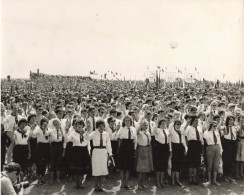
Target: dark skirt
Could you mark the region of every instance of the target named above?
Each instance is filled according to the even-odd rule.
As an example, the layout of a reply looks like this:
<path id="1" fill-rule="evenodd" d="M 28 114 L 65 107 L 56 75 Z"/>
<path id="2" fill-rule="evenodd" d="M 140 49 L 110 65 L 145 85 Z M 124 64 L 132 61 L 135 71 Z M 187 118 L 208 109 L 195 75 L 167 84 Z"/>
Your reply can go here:
<path id="1" fill-rule="evenodd" d="M 182 164 L 184 160 L 184 155 L 185 149 L 183 145 L 183 144 L 176 143 L 172 143 L 172 171 L 175 172 L 180 172 L 181 168 L 182 168 Z"/>
<path id="2" fill-rule="evenodd" d="M 71 161 L 72 152 L 73 144 L 72 142 L 68 142 L 65 149 L 65 154 L 63 159 L 61 160 L 63 161 L 62 164 L 63 168 L 65 172 L 68 172 L 69 168 L 69 165 Z"/>
<path id="3" fill-rule="evenodd" d="M 57 170 L 60 171 L 61 169 L 62 161 L 63 147 L 63 143 L 61 142 L 53 142 L 51 143 L 50 152 L 50 165 L 51 163 L 50 171 L 53 172 Z"/>
<path id="4" fill-rule="evenodd" d="M 189 168 L 196 168 L 200 167 L 201 161 L 201 154 L 202 148 L 201 141 L 194 140 L 190 140 L 188 143 L 187 161 L 188 167 Z"/>
<path id="5" fill-rule="evenodd" d="M 117 168 L 125 171 L 127 170 L 129 171 L 133 171 L 134 157 L 134 144 L 132 139 L 122 139 L 121 142 L 118 152 Z"/>
<path id="6" fill-rule="evenodd" d="M 237 153 L 237 141 L 235 140 L 231 140 L 223 139 L 223 146 L 222 144 L 223 150 L 222 158 L 223 162 L 223 171 L 225 175 L 229 175 L 230 174 L 233 167 L 233 163 L 235 162 L 235 158 Z"/>
<path id="7" fill-rule="evenodd" d="M 48 161 L 50 158 L 50 143 L 39 143 L 37 144 L 37 148 L 36 153 L 39 155 L 36 155 L 37 159 L 36 157 L 37 173 L 39 175 L 44 175 L 45 173 L 48 162 Z"/>
<path id="8" fill-rule="evenodd" d="M 155 153 L 154 162 L 154 170 L 157 172 L 167 172 L 168 166 L 169 155 L 170 153 L 169 148 L 169 144 L 162 144 L 157 141 L 154 142 L 156 142 L 155 146 L 155 150 L 154 155 Z"/>
<path id="9" fill-rule="evenodd" d="M 20 164 L 22 171 L 23 172 L 25 172 L 27 167 L 28 159 L 28 153 L 29 153 L 28 149 L 28 145 L 15 145 L 13 149 L 13 162 Z"/>
<path id="10" fill-rule="evenodd" d="M 30 167 L 35 163 L 36 163 L 37 153 L 36 154 L 37 146 L 37 138 L 30 138 L 30 150 L 31 156 L 28 161 L 28 163 Z"/>
<path id="11" fill-rule="evenodd" d="M 73 148 L 72 146 L 71 161 L 69 167 L 69 171 L 73 174 L 79 175 L 80 174 L 87 174 L 89 169 L 90 161 L 90 157 L 88 151 L 87 146 L 81 147 L 83 146 L 74 146 Z"/>
<path id="12" fill-rule="evenodd" d="M 115 162 L 115 167 L 117 164 L 117 158 L 118 154 L 117 156 L 118 146 L 118 141 L 111 141 L 111 145 L 113 154 L 113 158 Z"/>

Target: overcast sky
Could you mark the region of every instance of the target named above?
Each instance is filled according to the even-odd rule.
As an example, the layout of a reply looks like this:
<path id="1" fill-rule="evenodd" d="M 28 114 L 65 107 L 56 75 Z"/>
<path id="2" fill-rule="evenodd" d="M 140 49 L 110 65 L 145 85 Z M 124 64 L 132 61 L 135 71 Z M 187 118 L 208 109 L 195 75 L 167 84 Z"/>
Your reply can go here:
<path id="1" fill-rule="evenodd" d="M 235 81 L 243 78 L 244 64 L 244 0 L 238 0 L 117 0 L 27 0 L 2 0 L 2 67 L 1 76 L 6 78 L 7 74 L 17 78 L 27 78 L 30 70 L 35 71 L 38 67 L 41 72 L 49 74 L 87 75 L 91 69 L 101 73 L 110 70 L 124 74 L 128 78 L 141 78 L 149 65 L 151 71 L 159 66 L 170 71 L 175 71 L 176 66 L 182 71 L 186 68 L 187 72 L 194 72 L 195 66 L 200 73 L 196 77 L 214 80 L 218 78 L 222 80 L 225 73 L 225 80 Z M 173 41 L 178 42 L 178 47 L 173 49 L 168 45 Z"/>

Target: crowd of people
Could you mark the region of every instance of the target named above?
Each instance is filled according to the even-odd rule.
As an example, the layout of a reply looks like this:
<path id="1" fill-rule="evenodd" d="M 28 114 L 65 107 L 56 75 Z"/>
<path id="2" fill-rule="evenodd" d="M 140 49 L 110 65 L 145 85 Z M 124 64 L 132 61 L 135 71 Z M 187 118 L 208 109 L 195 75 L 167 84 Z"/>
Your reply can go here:
<path id="1" fill-rule="evenodd" d="M 20 182 L 37 175 L 39 185 L 49 182 L 52 186 L 54 182 L 60 183 L 65 178 L 75 180 L 75 188 L 79 189 L 83 188 L 82 179 L 84 175 L 94 177 L 95 191 L 102 192 L 102 184 L 104 175 L 112 178 L 119 177 L 116 173 L 120 171 L 121 189 L 131 189 L 130 182 L 130 175 L 138 178 L 138 189 L 144 190 L 151 186 L 145 186 L 147 177 L 155 178 L 155 184 L 157 188 L 163 188 L 168 184 L 182 186 L 181 179 L 187 177 L 190 185 L 198 185 L 206 178 L 206 186 L 211 184 L 219 186 L 221 174 L 225 182 L 231 182 L 235 179 L 244 179 L 244 90 L 231 86 L 219 86 L 215 88 L 203 83 L 189 85 L 183 88 L 175 85 L 163 85 L 156 90 L 153 83 L 122 81 L 96 80 L 88 80 L 84 82 L 86 85 L 79 86 L 79 81 L 69 80 L 55 77 L 47 79 L 41 78 L 35 82 L 35 87 L 30 88 L 28 82 L 19 80 L 15 81 L 2 81 L 1 104 L 1 170 L 10 162 L 18 163 L 21 167 Z M 13 83 L 18 84 L 18 88 L 13 88 Z"/>

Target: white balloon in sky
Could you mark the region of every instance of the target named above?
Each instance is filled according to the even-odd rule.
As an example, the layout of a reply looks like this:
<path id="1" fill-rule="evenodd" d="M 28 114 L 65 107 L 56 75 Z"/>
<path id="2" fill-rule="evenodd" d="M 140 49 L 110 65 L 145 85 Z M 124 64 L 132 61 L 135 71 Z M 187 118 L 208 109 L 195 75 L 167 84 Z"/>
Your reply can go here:
<path id="1" fill-rule="evenodd" d="M 177 41 L 174 41 L 170 42 L 170 46 L 173 50 L 174 49 L 178 47 L 178 42 Z"/>

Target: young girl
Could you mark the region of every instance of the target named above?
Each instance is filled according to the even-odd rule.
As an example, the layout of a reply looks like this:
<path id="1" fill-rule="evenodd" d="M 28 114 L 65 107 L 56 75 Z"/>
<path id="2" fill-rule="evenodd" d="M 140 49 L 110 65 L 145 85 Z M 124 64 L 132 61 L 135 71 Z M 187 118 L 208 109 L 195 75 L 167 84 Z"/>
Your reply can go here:
<path id="1" fill-rule="evenodd" d="M 118 153 L 117 168 L 120 169 L 121 183 L 121 188 L 130 189 L 129 185 L 128 187 L 128 182 L 130 171 L 134 170 L 133 169 L 134 161 L 134 157 L 136 146 L 136 131 L 134 127 L 132 127 L 132 119 L 130 116 L 126 115 L 123 120 L 122 122 L 122 126 L 119 131 L 117 135 L 119 145 L 118 148 Z"/>
<path id="2" fill-rule="evenodd" d="M 46 136 L 47 128 L 48 124 L 48 120 L 46 118 L 42 118 L 40 122 L 40 127 L 38 126 L 36 126 L 33 132 L 33 133 L 37 138 L 37 147 L 36 154 L 37 160 L 36 158 L 37 166 L 37 173 L 39 185 L 40 184 L 46 183 L 45 182 L 44 178 L 50 152 L 50 145 L 48 136 Z"/>
<path id="3" fill-rule="evenodd" d="M 200 166 L 201 161 L 201 157 L 203 141 L 203 137 L 202 128 L 198 126 L 198 117 L 196 116 L 192 116 L 191 119 L 190 124 L 187 128 L 185 134 L 187 136 L 188 144 L 187 162 L 188 164 L 189 184 L 192 185 L 198 185 L 197 178 L 196 180 L 197 172 L 197 171 Z"/>
<path id="4" fill-rule="evenodd" d="M 108 168 L 107 166 L 108 158 L 111 159 L 112 157 L 112 151 L 110 137 L 108 133 L 104 131 L 105 129 L 105 122 L 99 119 L 96 123 L 96 130 L 91 133 L 92 134 L 87 135 L 87 140 L 91 140 L 93 142 L 92 161 L 92 174 L 95 178 L 95 191 L 99 192 L 103 192 L 102 185 L 102 176 L 108 175 Z"/>
<path id="5" fill-rule="evenodd" d="M 166 186 L 163 184 L 164 174 L 167 173 L 169 156 L 173 154 L 172 153 L 170 146 L 171 140 L 168 129 L 166 129 L 166 121 L 165 119 L 161 119 L 158 123 L 157 128 L 154 129 L 155 139 L 155 153 L 154 164 L 154 168 L 156 175 L 156 187 L 159 188 Z"/>
<path id="6" fill-rule="evenodd" d="M 216 121 L 212 121 L 210 124 L 208 131 L 205 131 L 203 135 L 203 136 L 206 141 L 207 145 L 206 152 L 207 168 L 208 176 L 208 180 L 207 185 L 210 185 L 212 180 L 211 178 L 211 174 L 213 170 L 213 181 L 212 183 L 218 186 L 219 185 L 221 185 L 216 181 L 219 164 L 221 155 L 222 155 L 222 148 L 219 131 L 216 129 L 218 123 Z"/>
<path id="7" fill-rule="evenodd" d="M 234 164 L 235 159 L 237 150 L 237 137 L 238 127 L 234 125 L 235 120 L 234 116 L 230 115 L 226 118 L 225 126 L 220 127 L 220 129 L 218 125 L 218 129 L 223 131 L 224 132 L 222 145 L 223 147 L 223 157 L 222 155 L 223 163 L 223 168 L 224 178 L 226 182 L 230 181 L 234 181 L 233 180 L 231 177 L 231 171 Z M 220 124 L 223 122 L 224 115 L 221 119 Z"/>
<path id="8" fill-rule="evenodd" d="M 136 159 L 135 163 L 136 167 L 136 172 L 139 172 L 138 181 L 138 189 L 147 189 L 149 188 L 144 185 L 145 176 L 145 172 L 146 173 L 153 171 L 152 149 L 151 146 L 151 136 L 149 132 L 148 130 L 147 132 L 147 122 L 143 121 L 142 121 L 138 129 L 137 130 L 137 144 Z"/>
<path id="9" fill-rule="evenodd" d="M 63 131 L 62 131 L 60 122 L 58 119 L 54 119 L 53 122 L 53 128 L 48 129 L 48 130 L 45 135 L 45 136 L 49 136 L 51 142 L 50 153 L 50 165 L 51 163 L 50 172 L 51 179 L 50 180 L 50 184 L 54 184 L 53 183 L 54 172 L 57 171 L 57 182 L 60 183 L 60 177 L 61 163 L 63 151 Z"/>
<path id="10" fill-rule="evenodd" d="M 79 189 L 83 189 L 80 184 L 80 179 L 82 175 L 87 173 L 87 168 L 89 161 L 89 151 L 88 153 L 89 146 L 89 142 L 86 140 L 87 134 L 83 129 L 85 125 L 83 120 L 77 119 L 74 122 L 73 127 L 75 130 L 70 133 L 68 137 L 68 141 L 72 142 L 73 144 L 71 156 L 70 168 L 70 172 L 74 174 L 76 179 L 76 183 L 75 188 Z"/>
<path id="11" fill-rule="evenodd" d="M 186 155 L 187 151 L 187 149 L 184 132 L 188 125 L 188 121 L 184 128 L 183 130 L 181 127 L 181 121 L 179 120 L 175 120 L 173 125 L 173 129 L 170 129 L 170 133 L 172 146 L 172 185 L 176 184 L 175 183 L 179 186 L 183 186 L 182 185 L 179 180 L 179 174 L 181 169 L 182 163 L 184 159 L 184 155 Z"/>
<path id="12" fill-rule="evenodd" d="M 241 177 L 244 178 L 244 123 L 243 125 L 244 121 L 244 115 L 241 115 L 239 118 L 240 129 L 238 133 L 238 139 L 237 152 L 236 159 L 237 163 L 236 170 L 236 176 L 239 180 Z"/>
<path id="13" fill-rule="evenodd" d="M 28 145 L 28 141 L 29 137 L 27 133 L 24 129 L 25 128 L 27 124 L 27 120 L 25 119 L 21 119 L 18 123 L 18 128 L 15 132 L 14 130 L 14 138 L 13 157 L 13 162 L 19 163 L 21 167 L 23 173 L 26 174 L 27 165 L 28 161 L 28 157 L 30 157 L 30 155 Z"/>

